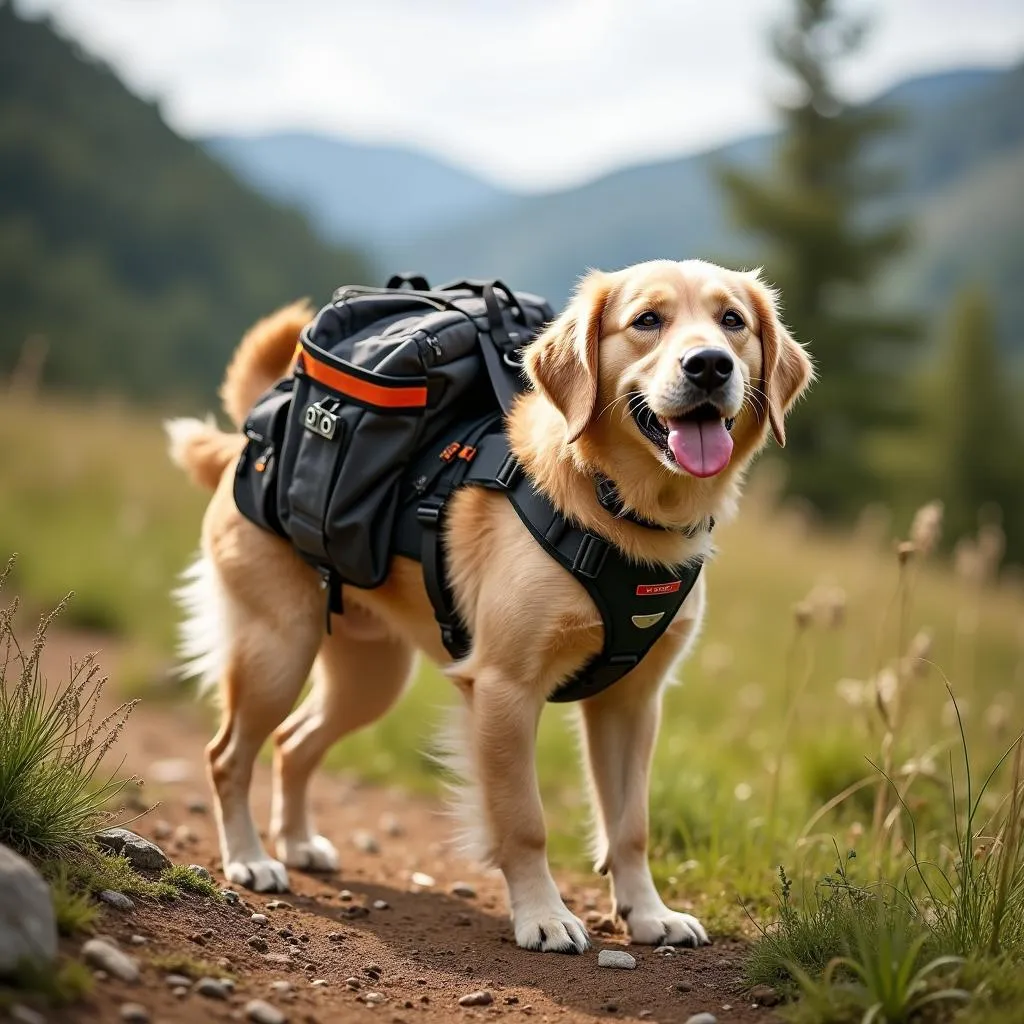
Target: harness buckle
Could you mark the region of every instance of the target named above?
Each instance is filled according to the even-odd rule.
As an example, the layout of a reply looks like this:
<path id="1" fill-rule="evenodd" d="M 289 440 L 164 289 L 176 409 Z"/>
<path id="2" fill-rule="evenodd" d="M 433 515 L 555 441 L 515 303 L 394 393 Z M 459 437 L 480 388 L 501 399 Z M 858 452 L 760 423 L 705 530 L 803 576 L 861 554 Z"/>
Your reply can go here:
<path id="1" fill-rule="evenodd" d="M 572 571 L 575 575 L 583 576 L 592 579 L 597 577 L 602 570 L 610 546 L 602 539 L 594 535 L 587 533 L 583 538 L 573 560 Z"/>
<path id="2" fill-rule="evenodd" d="M 506 490 L 511 490 L 517 481 L 520 470 L 518 460 L 514 454 L 509 452 L 503 461 L 494 478 L 496 483 L 502 488 Z"/>
<path id="3" fill-rule="evenodd" d="M 442 517 L 444 503 L 434 500 L 424 502 L 418 506 L 416 516 L 417 522 L 426 527 L 437 529 Z"/>

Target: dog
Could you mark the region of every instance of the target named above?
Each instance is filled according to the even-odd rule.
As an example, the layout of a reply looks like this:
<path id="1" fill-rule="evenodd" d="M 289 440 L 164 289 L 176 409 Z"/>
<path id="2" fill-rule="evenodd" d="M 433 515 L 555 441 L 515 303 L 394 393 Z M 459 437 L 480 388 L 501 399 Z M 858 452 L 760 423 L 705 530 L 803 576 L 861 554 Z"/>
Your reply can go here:
<path id="1" fill-rule="evenodd" d="M 418 650 L 443 667 L 462 697 L 459 761 L 466 783 L 463 815 L 477 843 L 477 854 L 504 874 L 516 943 L 529 950 L 581 952 L 590 946 L 585 925 L 564 905 L 549 868 L 534 756 L 537 723 L 548 696 L 602 647 L 602 619 L 581 585 L 538 546 L 503 495 L 470 486 L 455 493 L 447 520 L 448 564 L 457 607 L 474 640 L 467 657 L 448 665 L 418 563 L 396 556 L 385 584 L 371 591 L 345 587 L 344 610 L 327 633 L 319 577 L 285 541 L 242 518 L 232 499 L 233 470 L 246 438 L 198 419 L 168 422 L 172 459 L 213 494 L 203 521 L 200 559 L 188 570 L 180 595 L 185 611 L 182 648 L 190 670 L 220 692 L 223 722 L 206 751 L 225 874 L 230 881 L 262 892 L 288 889 L 287 869 L 336 870 L 338 852 L 311 822 L 306 790 L 312 772 L 334 742 L 383 716 L 404 691 Z M 786 414 L 813 378 L 812 362 L 782 324 L 775 294 L 755 272 L 738 272 L 692 260 L 648 262 L 614 272 L 591 271 L 581 280 L 568 306 L 526 349 L 525 369 L 531 388 L 519 397 L 506 423 L 510 444 L 525 472 L 561 512 L 638 561 L 669 566 L 712 554 L 710 535 L 682 529 L 701 520 L 727 520 L 735 511 L 747 466 L 771 435 L 784 445 Z M 596 869 L 610 878 L 614 910 L 635 943 L 699 945 L 709 940 L 698 919 L 665 906 L 653 883 L 647 859 L 648 782 L 664 687 L 698 634 L 705 609 L 704 573 L 668 628 L 640 664 L 608 689 L 579 703 L 580 728 L 594 809 Z M 230 363 L 221 390 L 225 411 L 238 428 L 258 396 L 293 367 L 296 340 L 313 311 L 301 304 L 284 308 L 250 329 Z M 273 732 L 272 857 L 259 838 L 248 803 L 253 759 Z M 654 530 L 605 510 L 594 493 L 597 472 L 615 482 L 624 505 L 645 520 L 674 529 Z M 312 690 L 297 709 L 292 708 L 312 671 Z"/>

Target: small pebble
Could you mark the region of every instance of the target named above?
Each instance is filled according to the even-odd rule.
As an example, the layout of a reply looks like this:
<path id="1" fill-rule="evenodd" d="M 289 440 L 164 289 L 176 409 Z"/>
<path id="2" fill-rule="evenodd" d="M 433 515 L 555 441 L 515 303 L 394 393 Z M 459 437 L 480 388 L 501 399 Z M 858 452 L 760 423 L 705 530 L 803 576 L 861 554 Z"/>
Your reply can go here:
<path id="1" fill-rule="evenodd" d="M 166 984 L 172 988 L 185 987 L 187 988 L 191 986 L 191 980 L 189 977 L 177 974 L 171 974 L 165 977 Z"/>
<path id="2" fill-rule="evenodd" d="M 255 1024 L 286 1024 L 287 1018 L 282 1012 L 263 1000 L 250 1000 L 245 1006 L 244 1011 L 247 1018 Z"/>
<path id="3" fill-rule="evenodd" d="M 692 986 L 689 982 L 681 981 L 676 983 L 675 987 L 676 991 L 686 993 L 684 992 L 689 992 L 692 990 Z"/>
<path id="4" fill-rule="evenodd" d="M 713 1014 L 706 1012 L 702 1012 L 691 1016 L 686 1020 L 685 1024 L 717 1024 L 717 1019 Z"/>
<path id="5" fill-rule="evenodd" d="M 636 966 L 636 961 L 634 957 L 628 953 L 618 950 L 604 949 L 600 951 L 598 958 L 598 967 L 624 969 L 633 970 Z"/>
<path id="6" fill-rule="evenodd" d="M 750 994 L 753 1001 L 763 1006 L 776 1006 L 781 1000 L 781 996 L 772 986 L 760 985 L 751 989 Z"/>
<path id="7" fill-rule="evenodd" d="M 256 951 L 262 953 L 267 953 L 269 946 L 266 940 L 258 936 L 254 935 L 247 940 L 247 944 Z"/>
<path id="8" fill-rule="evenodd" d="M 134 910 L 135 905 L 131 898 L 122 893 L 110 890 L 103 890 L 98 893 L 99 899 L 119 910 L 126 911 Z"/>
<path id="9" fill-rule="evenodd" d="M 172 989 L 172 993 L 175 997 L 180 998 L 185 998 L 189 992 L 189 988 L 184 986 L 180 986 Z"/>
<path id="10" fill-rule="evenodd" d="M 286 901 L 282 900 L 271 900 L 266 904 L 266 908 L 271 910 L 282 909 L 293 909 L 292 905 Z"/>
<path id="11" fill-rule="evenodd" d="M 162 820 L 158 820 L 154 825 L 153 830 L 153 834 L 156 839 L 161 840 L 169 838 L 173 833 L 173 829 L 169 822 Z"/>
<path id="12" fill-rule="evenodd" d="M 604 1003 L 602 1007 L 606 1012 L 612 1013 L 616 1013 L 618 1010 L 618 1006 L 614 1001 L 609 1001 Z"/>
<path id="13" fill-rule="evenodd" d="M 457 914 L 454 921 L 456 926 L 464 927 L 472 925 L 472 918 L 467 914 Z"/>
<path id="14" fill-rule="evenodd" d="M 382 899 L 379 899 L 374 901 L 372 905 L 373 909 L 378 910 L 385 910 L 390 909 L 390 904 L 386 901 Z"/>
<path id="15" fill-rule="evenodd" d="M 148 1024 L 151 1018 L 147 1009 L 140 1004 L 134 1003 L 126 1003 L 121 1006 L 120 1011 L 120 1016 L 121 1020 L 133 1024 Z"/>
<path id="16" fill-rule="evenodd" d="M 270 952 L 265 954 L 263 959 L 266 963 L 281 966 L 290 966 L 295 963 L 289 954 L 285 953 Z"/>
<path id="17" fill-rule="evenodd" d="M 212 876 L 208 869 L 201 865 L 195 864 L 190 864 L 188 867 L 191 872 L 207 882 L 212 882 Z"/>
<path id="18" fill-rule="evenodd" d="M 435 885 L 435 879 L 427 873 L 416 871 L 411 876 L 411 881 L 413 885 L 424 887 L 431 887 Z"/>
<path id="19" fill-rule="evenodd" d="M 139 969 L 135 959 L 127 955 L 103 939 L 95 938 L 86 942 L 82 948 L 82 956 L 86 963 L 93 967 L 107 972 L 128 983 L 135 983 L 139 978 Z"/>
<path id="20" fill-rule="evenodd" d="M 360 980 L 354 977 L 349 977 L 345 982 L 346 988 L 353 991 L 357 991 L 361 986 Z"/>
<path id="21" fill-rule="evenodd" d="M 466 882 L 460 881 L 453 883 L 449 890 L 452 895 L 467 899 L 474 899 L 477 895 L 476 890 Z"/>
<path id="22" fill-rule="evenodd" d="M 130 944 L 138 946 L 147 945 L 149 940 L 146 937 L 136 934 L 131 935 L 129 940 Z"/>
<path id="23" fill-rule="evenodd" d="M 384 1003 L 386 998 L 383 994 L 373 991 L 365 993 L 361 998 L 363 1002 L 369 1005 L 376 1005 Z"/>
<path id="24" fill-rule="evenodd" d="M 362 852 L 368 854 L 376 854 L 380 852 L 380 847 L 378 842 L 372 834 L 366 831 L 361 830 L 353 834 L 352 839 L 353 845 Z"/>
<path id="25" fill-rule="evenodd" d="M 327 987 L 329 982 L 323 979 L 317 979 L 311 982 L 311 986 L 320 988 Z"/>
<path id="26" fill-rule="evenodd" d="M 9 1007 L 8 1012 L 10 1019 L 18 1024 L 47 1024 L 46 1018 L 40 1013 L 29 1007 L 19 1004 L 15 1004 Z"/>
<path id="27" fill-rule="evenodd" d="M 653 953 L 657 954 L 672 955 L 675 953 L 675 947 L 668 945 L 663 945 L 655 948 Z"/>
<path id="28" fill-rule="evenodd" d="M 227 990 L 218 979 L 207 977 L 199 979 L 195 986 L 195 991 L 199 994 L 208 998 L 223 1000 L 227 998 Z"/>
<path id="29" fill-rule="evenodd" d="M 292 983 L 286 980 L 278 980 L 271 983 L 270 987 L 272 991 L 284 994 L 291 992 L 293 988 Z"/>
<path id="30" fill-rule="evenodd" d="M 338 896 L 339 900 L 343 902 L 348 902 L 352 901 L 353 897 L 352 891 L 345 889 L 339 891 Z"/>
<path id="31" fill-rule="evenodd" d="M 458 1001 L 459 1005 L 463 1007 L 488 1006 L 493 1003 L 493 996 L 489 991 L 481 990 L 461 996 Z"/>
<path id="32" fill-rule="evenodd" d="M 328 941 L 336 943 L 344 940 L 344 934 L 340 932 L 332 932 L 327 934 Z"/>
<path id="33" fill-rule="evenodd" d="M 404 834 L 404 830 L 398 818 L 392 814 L 385 814 L 380 817 L 379 825 L 382 832 L 389 837 L 397 838 Z"/>
<path id="34" fill-rule="evenodd" d="M 364 968 L 364 973 L 372 977 L 379 977 L 382 972 L 380 966 L 373 962 L 369 962 Z"/>
<path id="35" fill-rule="evenodd" d="M 199 797 L 192 797 L 187 802 L 186 807 L 189 812 L 198 815 L 206 814 L 208 811 L 208 805 L 205 800 Z"/>
<path id="36" fill-rule="evenodd" d="M 186 825 L 180 825 L 174 831 L 174 838 L 176 842 L 186 845 L 197 842 L 197 837 L 193 830 Z"/>
<path id="37" fill-rule="evenodd" d="M 261 913 L 253 913 L 250 918 L 251 922 L 261 927 L 266 926 L 269 922 L 269 918 L 265 915 Z"/>

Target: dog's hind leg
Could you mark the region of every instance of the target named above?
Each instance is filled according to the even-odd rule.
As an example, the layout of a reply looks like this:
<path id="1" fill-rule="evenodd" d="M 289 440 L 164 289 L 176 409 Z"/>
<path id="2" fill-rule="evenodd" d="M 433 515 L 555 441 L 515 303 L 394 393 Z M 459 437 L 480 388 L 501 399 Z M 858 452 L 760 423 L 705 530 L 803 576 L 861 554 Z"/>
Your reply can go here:
<path id="1" fill-rule="evenodd" d="M 387 711 L 400 696 L 409 677 L 414 652 L 405 642 L 387 633 L 382 624 L 355 606 L 333 620 L 331 635 L 324 636 L 314 669 L 314 682 L 309 696 L 275 732 L 274 804 L 271 829 L 277 855 L 286 865 L 316 870 L 331 870 L 337 867 L 338 856 L 330 840 L 316 833 L 310 818 L 307 793 L 309 778 L 329 748 L 345 735 L 375 721 Z"/>

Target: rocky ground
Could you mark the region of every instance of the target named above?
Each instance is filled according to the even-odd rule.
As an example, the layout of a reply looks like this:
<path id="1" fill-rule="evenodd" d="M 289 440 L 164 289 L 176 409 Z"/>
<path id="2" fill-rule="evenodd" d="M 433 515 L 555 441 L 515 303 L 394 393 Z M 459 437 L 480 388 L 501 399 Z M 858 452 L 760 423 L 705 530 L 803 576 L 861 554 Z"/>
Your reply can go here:
<path id="1" fill-rule="evenodd" d="M 533 953 L 516 948 L 506 914 L 501 878 L 453 855 L 449 846 L 449 825 L 436 805 L 401 792 L 361 786 L 354 780 L 321 775 L 314 789 L 318 826 L 342 851 L 342 870 L 326 876 L 292 872 L 293 892 L 280 896 L 239 891 L 237 902 L 220 904 L 192 895 L 168 905 L 136 900 L 133 910 L 106 907 L 97 932 L 138 966 L 138 980 L 118 978 L 116 962 L 105 969 L 94 945 L 89 952 L 98 977 L 91 997 L 72 1009 L 45 1012 L 47 1021 L 84 1022 L 130 1020 L 165 1023 L 243 1020 L 313 1024 L 340 1021 L 431 1022 L 498 1019 L 574 1022 L 616 1019 L 685 1022 L 698 1014 L 710 1014 L 720 1022 L 770 1021 L 774 1011 L 757 1005 L 741 985 L 742 944 L 722 940 L 705 949 L 664 952 L 629 946 L 624 935 L 609 932 L 607 893 L 598 879 L 559 878 L 567 903 L 590 924 L 595 948 L 582 957 Z M 140 792 L 153 808 L 128 826 L 158 843 L 175 863 L 203 865 L 224 886 L 201 757 L 210 727 L 195 708 L 146 703 L 138 709 L 119 742 L 125 769 L 146 780 Z M 258 821 L 267 822 L 270 772 L 260 764 L 253 788 Z M 637 961 L 633 970 L 598 966 L 600 950 L 627 951 Z M 64 952 L 82 956 L 83 938 L 64 941 Z"/>

